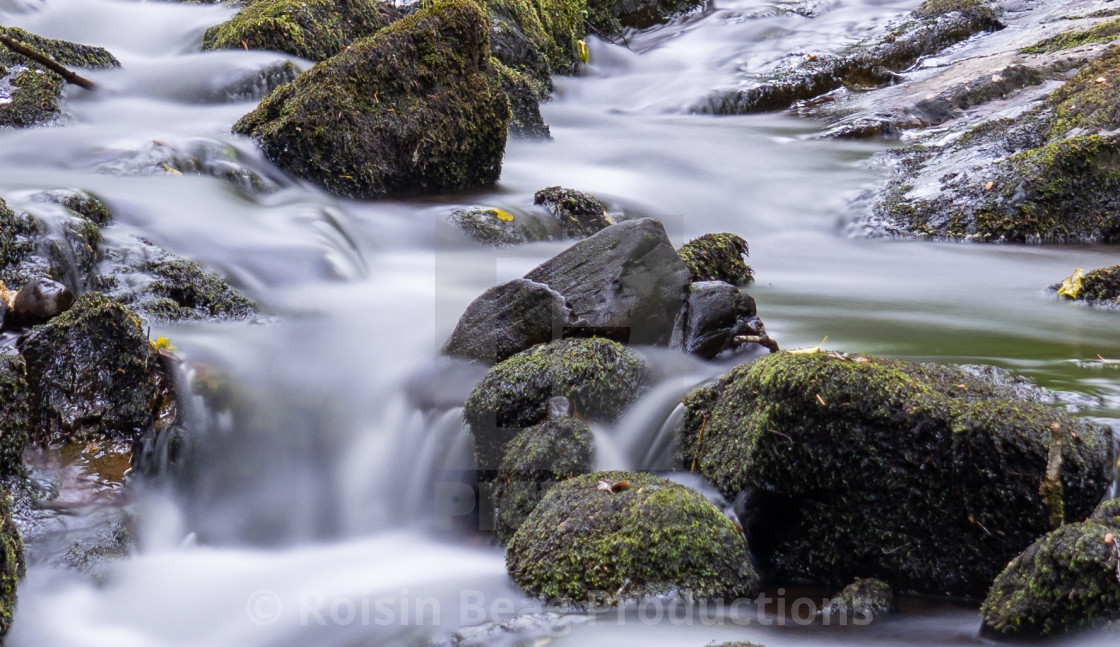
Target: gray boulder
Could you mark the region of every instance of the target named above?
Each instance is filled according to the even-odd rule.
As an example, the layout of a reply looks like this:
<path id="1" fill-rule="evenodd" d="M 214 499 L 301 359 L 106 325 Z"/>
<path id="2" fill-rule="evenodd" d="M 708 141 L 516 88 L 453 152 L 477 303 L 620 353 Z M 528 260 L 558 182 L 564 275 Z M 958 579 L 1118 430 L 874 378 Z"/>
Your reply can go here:
<path id="1" fill-rule="evenodd" d="M 560 338 L 564 328 L 576 323 L 566 299 L 562 295 L 545 285 L 524 279 L 517 279 L 490 288 L 468 306 L 443 350 L 450 356 L 479 360 L 491 364 L 501 361 L 533 346 Z"/>

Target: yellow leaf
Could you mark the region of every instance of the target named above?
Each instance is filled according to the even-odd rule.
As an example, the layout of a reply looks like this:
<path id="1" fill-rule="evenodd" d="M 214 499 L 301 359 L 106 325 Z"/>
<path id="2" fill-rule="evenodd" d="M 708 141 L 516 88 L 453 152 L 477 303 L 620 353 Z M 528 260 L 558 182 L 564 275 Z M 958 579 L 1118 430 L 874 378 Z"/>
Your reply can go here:
<path id="1" fill-rule="evenodd" d="M 579 58 L 582 63 L 587 64 L 589 61 L 589 50 L 586 44 L 582 39 L 577 42 L 578 52 Z"/>
<path id="2" fill-rule="evenodd" d="M 173 168 L 166 164 L 161 164 L 161 168 L 170 174 L 174 176 L 182 176 L 182 172 L 174 168 Z"/>
<path id="3" fill-rule="evenodd" d="M 497 218 L 502 221 L 506 222 L 510 222 L 514 220 L 514 216 L 505 211 L 498 209 L 492 209 L 492 211 Z"/>
<path id="4" fill-rule="evenodd" d="M 170 340 L 166 337 L 162 336 L 158 336 L 156 340 L 149 340 L 149 343 L 152 349 L 157 352 L 164 351 L 170 352 L 176 350 L 175 346 L 171 344 Z"/>
<path id="5" fill-rule="evenodd" d="M 1074 271 L 1072 275 L 1064 280 L 1061 284 L 1057 292 L 1058 296 L 1063 296 L 1072 299 L 1076 299 L 1080 291 L 1085 270 L 1079 268 Z"/>

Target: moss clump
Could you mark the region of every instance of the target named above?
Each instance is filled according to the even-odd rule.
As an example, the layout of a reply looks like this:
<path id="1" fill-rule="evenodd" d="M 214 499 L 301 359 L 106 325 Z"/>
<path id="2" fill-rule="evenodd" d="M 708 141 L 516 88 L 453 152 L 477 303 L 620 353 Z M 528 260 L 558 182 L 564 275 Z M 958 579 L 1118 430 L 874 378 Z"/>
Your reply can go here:
<path id="1" fill-rule="evenodd" d="M 568 398 L 579 415 L 592 419 L 614 420 L 639 396 L 647 376 L 647 367 L 642 359 L 619 343 L 599 338 L 562 339 L 533 347 L 492 367 L 472 391 L 465 404 L 463 418 L 470 424 L 479 470 L 495 470 L 500 464 L 506 443 L 521 430 L 545 420 L 549 398 L 560 396 Z"/>
<path id="2" fill-rule="evenodd" d="M 1041 538 L 1012 560 L 996 579 L 981 608 L 985 632 L 1006 637 L 1042 637 L 1120 619 L 1120 580 L 1117 575 L 1120 538 L 1120 499 L 1103 502 L 1087 522 L 1066 525 Z"/>
<path id="3" fill-rule="evenodd" d="M 553 487 L 521 526 L 507 545 L 506 564 L 512 579 L 529 594 L 576 606 L 616 604 L 622 600 L 678 591 L 695 599 L 734 599 L 754 595 L 758 579 L 750 564 L 745 540 L 733 523 L 697 492 L 679 484 L 651 475 L 627 472 L 602 472 L 573 478 Z M 626 480 L 628 488 L 613 493 L 597 486 L 601 480 L 611 484 Z"/>
<path id="4" fill-rule="evenodd" d="M 1116 302 L 1120 301 L 1120 264 L 1104 268 L 1088 271 L 1081 279 L 1081 288 L 1077 298 L 1089 301 L 1105 301 Z"/>
<path id="5" fill-rule="evenodd" d="M 709 281 L 722 281 L 735 285 L 742 285 L 753 281 L 753 270 L 745 262 L 743 257 L 749 254 L 748 243 L 738 235 L 727 233 L 705 234 L 683 245 L 677 252 L 689 270 L 692 282 Z"/>
<path id="6" fill-rule="evenodd" d="M 1048 53 L 1069 49 L 1083 45 L 1110 41 L 1120 35 L 1120 19 L 1103 22 L 1085 30 L 1060 33 L 1053 37 L 1042 40 L 1021 50 L 1025 53 L 1035 54 Z"/>
<path id="7" fill-rule="evenodd" d="M 36 251 L 35 239 L 40 235 L 34 221 L 26 214 L 13 212 L 0 198 L 0 281 L 4 282 L 9 289 L 18 289 L 28 278 L 19 269 L 19 265 Z"/>
<path id="8" fill-rule="evenodd" d="M 225 23 L 212 27 L 204 33 L 202 45 L 203 50 L 245 48 L 285 52 L 314 61 L 324 60 L 345 50 L 353 41 L 373 34 L 394 20 L 399 13 L 392 5 L 376 0 L 257 0 L 243 9 L 233 18 Z"/>
<path id="9" fill-rule="evenodd" d="M 1107 429 L 1041 403 L 1037 396 L 1019 397 L 1016 387 L 973 376 L 959 369 L 876 358 L 817 353 L 805 354 L 778 353 L 737 367 L 714 383 L 691 392 L 684 400 L 687 412 L 682 434 L 684 465 L 692 464 L 729 499 L 750 491 L 752 549 L 776 575 L 837 585 L 856 577 L 876 577 L 904 590 L 980 596 L 1009 559 L 1050 528 L 1050 512 L 1039 493 L 1055 438 L 1060 440 L 1060 475 L 1066 519 L 1087 517 L 1108 483 L 1103 473 L 1111 455 L 1111 439 Z"/>
<path id="10" fill-rule="evenodd" d="M 495 533 L 502 542 L 508 541 L 547 492 L 557 483 L 591 470 L 593 450 L 593 438 L 590 428 L 580 420 L 568 416 L 548 420 L 521 432 L 507 445 L 495 485 L 494 498 L 497 509 Z"/>
<path id="11" fill-rule="evenodd" d="M 562 236 L 572 238 L 586 238 L 613 224 L 606 212 L 607 205 L 595 197 L 585 193 L 556 186 L 538 191 L 534 196 L 534 204 L 545 206 L 559 224 Z"/>
<path id="12" fill-rule="evenodd" d="M 60 205 L 72 211 L 97 226 L 104 226 L 110 223 L 112 219 L 112 213 L 108 206 L 97 196 L 81 190 L 55 190 L 42 193 L 36 198 Z"/>
<path id="13" fill-rule="evenodd" d="M 1114 130 L 1120 126 L 1120 75 L 1115 71 L 1120 65 L 1120 47 L 1112 47 L 1098 59 L 1086 66 L 1048 98 L 1048 103 L 1054 107 L 1054 116 L 1051 122 L 1049 137 L 1056 138 L 1065 135 L 1075 129 L 1088 134 Z"/>
<path id="14" fill-rule="evenodd" d="M 458 190 L 490 184 L 499 176 L 509 117 L 508 102 L 490 63 L 486 19 L 470 0 L 449 0 L 398 21 L 305 72 L 297 80 L 273 91 L 256 109 L 238 121 L 233 130 L 256 139 L 267 156 L 278 165 L 337 194 L 359 198 Z"/>
<path id="15" fill-rule="evenodd" d="M 22 472 L 21 457 L 29 439 L 28 399 L 25 364 L 17 353 L 0 349 L 0 477 L 4 477 Z"/>
<path id="16" fill-rule="evenodd" d="M 66 41 L 45 38 L 15 27 L 0 26 L 0 34 L 9 37 L 23 45 L 49 57 L 58 63 L 67 66 L 91 69 L 111 69 L 120 67 L 119 61 L 109 52 L 103 48 L 79 44 Z M 6 48 L 0 48 L 0 64 L 9 66 L 20 65 L 36 67 L 40 64 Z"/>
<path id="17" fill-rule="evenodd" d="M 867 621 L 894 611 L 894 594 L 889 584 L 880 580 L 867 578 L 862 578 L 856 580 L 840 591 L 826 610 L 829 615 L 849 619 L 858 617 Z"/>
<path id="18" fill-rule="evenodd" d="M 975 21 L 992 23 L 997 22 L 998 14 L 991 5 L 981 0 L 926 0 L 911 14 L 916 18 L 927 20 L 934 20 L 955 12 Z"/>
<path id="19" fill-rule="evenodd" d="M 578 41 L 584 34 L 583 23 L 587 0 L 484 0 L 482 5 L 497 17 L 496 22 L 511 21 L 527 39 L 529 44 L 545 58 L 553 73 L 567 73 L 573 69 L 578 59 Z M 515 60 L 500 56 L 506 64 L 519 70 L 526 71 Z"/>
<path id="20" fill-rule="evenodd" d="M 10 496 L 5 492 L 0 492 L 0 639 L 11 629 L 12 618 L 17 598 L 17 584 L 25 573 L 24 546 L 18 529 L 12 518 L 12 507 Z"/>
<path id="21" fill-rule="evenodd" d="M 103 437 L 135 441 L 155 420 L 157 363 L 138 319 L 128 308 L 94 291 L 81 296 L 71 309 L 47 323 L 33 329 L 24 342 L 22 351 L 27 367 L 33 440 L 42 443 Z"/>
<path id="22" fill-rule="evenodd" d="M 165 304 L 167 312 L 158 312 L 164 318 L 173 320 L 211 318 L 227 319 L 248 317 L 255 313 L 255 304 L 243 296 L 214 274 L 206 272 L 195 262 L 184 258 L 171 257 L 147 262 L 141 269 L 152 274 L 155 279 L 145 290 L 155 297 L 158 303 Z M 165 309 L 157 306 L 156 311 Z"/>

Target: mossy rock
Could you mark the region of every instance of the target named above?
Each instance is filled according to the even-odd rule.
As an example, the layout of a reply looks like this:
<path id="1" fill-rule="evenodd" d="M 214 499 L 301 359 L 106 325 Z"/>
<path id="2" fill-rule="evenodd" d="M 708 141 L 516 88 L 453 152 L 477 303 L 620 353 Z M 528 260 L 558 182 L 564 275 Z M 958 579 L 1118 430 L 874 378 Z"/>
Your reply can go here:
<path id="1" fill-rule="evenodd" d="M 148 313 L 170 320 L 213 318 L 220 319 L 235 319 L 249 317 L 256 312 L 255 304 L 235 290 L 219 277 L 202 269 L 196 262 L 183 258 L 169 256 L 149 261 L 140 269 L 151 274 L 155 279 L 148 287 L 148 292 L 158 300 L 169 302 L 166 308 L 148 307 Z"/>
<path id="2" fill-rule="evenodd" d="M 247 6 L 226 23 L 209 28 L 203 36 L 202 46 L 204 50 L 245 48 L 285 52 L 314 61 L 322 61 L 343 51 L 355 40 L 372 35 L 398 17 L 401 12 L 392 5 L 376 0 L 257 0 Z"/>
<path id="3" fill-rule="evenodd" d="M 57 204 L 66 208 L 99 227 L 107 225 L 112 221 L 112 213 L 110 209 L 102 199 L 95 195 L 83 190 L 60 190 L 46 191 L 37 195 L 36 199 Z"/>
<path id="4" fill-rule="evenodd" d="M 16 604 L 18 583 L 25 573 L 24 548 L 20 533 L 12 518 L 12 506 L 10 494 L 0 491 L 0 641 L 10 629 Z"/>
<path id="5" fill-rule="evenodd" d="M 552 239 L 551 232 L 543 223 L 522 213 L 497 208 L 479 207 L 455 209 L 449 216 L 449 222 L 457 227 L 468 236 L 477 242 L 487 246 L 500 247 Z"/>
<path id="6" fill-rule="evenodd" d="M 1120 128 L 1120 111 L 1116 107 L 1120 101 L 1120 76 L 1113 71 L 1120 66 L 1120 46 L 1114 46 L 1106 51 L 1096 60 L 1085 66 L 1073 77 L 1048 97 L 1047 103 L 1055 108 L 1049 132 L 1051 138 L 1059 137 L 1076 130 L 1078 134 L 1095 134 Z"/>
<path id="7" fill-rule="evenodd" d="M 557 186 L 552 186 L 537 192 L 534 196 L 534 204 L 543 205 L 558 222 L 562 236 L 572 238 L 584 238 L 592 235 L 615 223 L 607 214 L 607 205 L 596 197 L 582 192 Z"/>
<path id="8" fill-rule="evenodd" d="M 48 123 L 61 115 L 60 103 L 64 85 L 62 77 L 56 73 L 48 70 L 39 63 L 5 47 L 0 48 L 0 81 L 6 80 L 10 86 L 10 100 L 0 104 L 0 126 L 27 127 Z M 92 69 L 108 69 L 120 67 L 119 61 L 105 49 L 58 40 L 45 38 L 15 27 L 0 26 L 0 33 L 44 55 L 65 66 Z"/>
<path id="9" fill-rule="evenodd" d="M 497 508 L 495 532 L 500 541 L 508 541 L 548 491 L 558 483 L 591 470 L 593 455 L 593 437 L 590 428 L 577 418 L 562 416 L 546 420 L 536 426 L 521 432 L 507 445 L 495 485 L 494 500 Z"/>
<path id="10" fill-rule="evenodd" d="M 748 244 L 741 236 L 729 233 L 709 233 L 701 236 L 681 246 L 678 253 L 688 268 L 693 282 L 710 281 L 723 281 L 732 285 L 743 285 L 753 280 L 753 270 L 745 262 L 743 257 L 749 254 Z"/>
<path id="11" fill-rule="evenodd" d="M 1114 499 L 1101 504 L 1088 521 L 1066 525 L 1042 537 L 1013 559 L 995 580 L 981 608 L 984 633 L 999 637 L 1037 638 L 1089 627 L 1120 619 L 1120 579 L 1117 574 L 1120 539 L 1120 500 Z"/>
<path id="12" fill-rule="evenodd" d="M 1063 32 L 1057 35 L 1040 41 L 1031 46 L 1024 48 L 1022 52 L 1035 54 L 1055 52 L 1094 43 L 1107 42 L 1113 40 L 1120 35 L 1120 19 L 1116 19 L 1097 24 L 1087 29 L 1067 32 Z"/>
<path id="13" fill-rule="evenodd" d="M 829 605 L 824 611 L 829 618 L 830 624 L 835 624 L 836 619 L 842 624 L 854 620 L 865 623 L 894 611 L 894 593 L 890 585 L 883 581 L 871 578 L 860 578 L 843 588 L 831 601 Z"/>
<path id="14" fill-rule="evenodd" d="M 511 117 L 509 124 L 509 135 L 516 138 L 531 140 L 551 140 L 550 128 L 544 121 L 540 111 L 540 103 L 550 97 L 541 83 L 518 71 L 502 63 L 497 59 L 493 59 L 492 64 L 499 73 L 503 90 L 506 92 L 510 105 Z"/>
<path id="15" fill-rule="evenodd" d="M 26 213 L 17 213 L 10 209 L 4 201 L 0 198 L 0 280 L 10 289 L 18 289 L 30 278 L 20 265 L 36 252 L 37 245 L 36 240 L 40 234 L 33 220 Z"/>
<path id="16" fill-rule="evenodd" d="M 774 576 L 837 585 L 857 577 L 875 577 L 898 589 L 979 597 L 1007 562 L 1057 522 L 1084 519 L 1107 488 L 1112 436 L 1105 427 L 1043 404 L 1031 390 L 952 367 L 829 353 L 777 353 L 737 367 L 715 382 L 693 391 L 684 399 L 686 418 L 682 428 L 683 457 L 730 500 L 747 492 L 752 549 Z"/>
<path id="17" fill-rule="evenodd" d="M 294 81 L 275 90 L 253 111 L 234 124 L 235 132 L 255 138 L 266 155 L 277 165 L 336 194 L 359 198 L 375 198 L 387 195 L 454 191 L 492 184 L 500 174 L 509 118 L 508 102 L 490 60 L 486 18 L 470 0 L 448 0 L 397 21 L 371 37 L 356 42 L 344 52 L 311 68 Z"/>
<path id="18" fill-rule="evenodd" d="M 464 418 L 471 428 L 478 468 L 484 472 L 496 470 L 500 466 L 506 443 L 522 430 L 546 419 L 550 397 L 567 397 L 578 414 L 589 419 L 611 421 L 618 418 L 641 393 L 647 378 L 647 367 L 642 359 L 619 343 L 599 338 L 559 340 L 524 351 L 492 367 L 472 391 L 464 406 Z"/>
<path id="19" fill-rule="evenodd" d="M 578 58 L 578 41 L 585 33 L 583 21 L 586 7 L 586 0 L 483 0 L 482 5 L 493 15 L 495 24 L 509 22 L 525 37 L 534 50 L 542 56 L 553 73 L 567 73 L 573 70 Z M 504 56 L 502 52 L 495 52 L 496 56 L 504 63 L 517 70 L 534 76 L 531 63 L 527 64 L 519 60 L 522 56 Z"/>
<path id="20" fill-rule="evenodd" d="M 1061 283 L 1050 286 L 1050 289 L 1056 292 L 1058 296 L 1068 299 L 1082 301 L 1092 306 L 1107 308 L 1114 308 L 1120 304 L 1120 264 L 1108 267 L 1091 270 L 1087 272 L 1078 269 Z"/>
<path id="21" fill-rule="evenodd" d="M 998 21 L 998 15 L 992 4 L 981 0 L 925 0 L 919 7 L 912 12 L 913 17 L 925 20 L 936 20 L 952 13 L 957 13 L 976 21 L 992 23 Z"/>
<path id="22" fill-rule="evenodd" d="M 28 392 L 25 363 L 17 352 L 0 349 L 0 478 L 15 474 L 22 473 L 21 456 L 29 440 Z"/>
<path id="23" fill-rule="evenodd" d="M 617 604 L 623 600 L 678 592 L 693 599 L 736 599 L 755 595 L 759 579 L 751 567 L 745 540 L 734 524 L 697 491 L 659 477 L 633 472 L 599 472 L 570 479 L 553 487 L 512 537 L 506 551 L 506 567 L 515 583 L 529 594 L 560 603 L 596 606 Z M 599 487 L 600 480 L 611 486 L 625 480 L 627 487 L 615 486 L 615 491 Z"/>
<path id="24" fill-rule="evenodd" d="M 123 305 L 94 291 L 81 296 L 71 309 L 44 325 L 35 327 L 23 342 L 22 353 L 27 365 L 27 377 L 30 390 L 30 412 L 32 440 L 42 443 L 103 438 L 135 441 L 154 423 L 158 406 L 157 389 L 159 364 L 141 327 L 139 318 Z"/>

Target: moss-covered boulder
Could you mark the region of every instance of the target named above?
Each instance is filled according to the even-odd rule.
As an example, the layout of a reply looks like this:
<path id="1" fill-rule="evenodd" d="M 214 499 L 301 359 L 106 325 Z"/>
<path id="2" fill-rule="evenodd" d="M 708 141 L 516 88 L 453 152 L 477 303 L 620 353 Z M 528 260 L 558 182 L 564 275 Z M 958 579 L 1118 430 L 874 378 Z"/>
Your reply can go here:
<path id="1" fill-rule="evenodd" d="M 144 295 L 152 298 L 140 301 L 145 313 L 155 318 L 169 320 L 210 319 L 237 319 L 252 316 L 256 311 L 255 304 L 241 294 L 218 276 L 204 270 L 195 261 L 166 254 L 146 262 L 140 269 L 154 279 L 145 286 Z"/>
<path id="2" fill-rule="evenodd" d="M 607 214 L 607 205 L 595 197 L 585 193 L 557 186 L 552 186 L 537 192 L 534 196 L 534 204 L 544 206 L 559 224 L 561 233 L 564 237 L 583 238 L 590 236 L 613 224 L 613 220 Z"/>
<path id="3" fill-rule="evenodd" d="M 30 277 L 26 269 L 21 266 L 36 250 L 39 232 L 33 220 L 27 214 L 15 212 L 0 198 L 0 280 L 10 289 L 19 289 Z"/>
<path id="4" fill-rule="evenodd" d="M 1024 638 L 1042 637 L 1120 620 L 1120 529 L 1120 500 L 1114 499 L 1101 504 L 1087 521 L 1065 525 L 1041 538 L 1012 560 L 994 582 L 981 608 L 984 632 L 993 636 Z"/>
<path id="5" fill-rule="evenodd" d="M 18 353 L 7 349 L 0 349 L 0 478 L 21 472 L 21 457 L 29 438 L 28 401 L 28 391 L 25 364 Z"/>
<path id="6" fill-rule="evenodd" d="M 0 640 L 10 630 L 17 599 L 17 586 L 25 571 L 24 548 L 20 533 L 12 518 L 12 507 L 10 496 L 5 492 L 0 492 Z"/>
<path id="7" fill-rule="evenodd" d="M 591 470 L 593 455 L 593 437 L 590 428 L 577 418 L 562 416 L 548 419 L 538 425 L 520 432 L 507 446 L 494 487 L 494 501 L 496 508 L 495 533 L 502 542 L 509 540 L 551 487 L 560 482 Z"/>
<path id="8" fill-rule="evenodd" d="M 0 99 L 8 99 L 0 102 L 0 126 L 23 127 L 38 125 L 51 121 L 61 114 L 60 104 L 64 81 L 60 75 L 47 69 L 39 63 L 5 47 L 0 47 Z M 120 67 L 118 60 L 106 49 L 41 37 L 16 27 L 0 26 L 0 34 L 12 39 L 22 45 L 47 56 L 56 62 L 72 68 L 107 69 Z"/>
<path id="9" fill-rule="evenodd" d="M 569 399 L 576 413 L 592 420 L 615 420 L 640 395 L 647 379 L 647 366 L 640 357 L 616 342 L 598 338 L 563 339 L 534 347 L 493 366 L 473 389 L 464 406 L 464 418 L 470 427 L 474 443 L 478 468 L 484 472 L 498 469 L 504 454 L 504 446 L 521 430 L 537 424 L 547 417 L 549 399 L 562 396 Z"/>
<path id="10" fill-rule="evenodd" d="M 71 309 L 32 331 L 23 341 L 21 350 L 27 365 L 27 378 L 30 389 L 30 414 L 32 439 L 43 444 L 66 439 L 78 440 L 104 438 L 134 441 L 154 423 L 160 402 L 157 390 L 160 366 L 137 317 L 128 308 L 93 291 L 81 296 Z"/>
<path id="11" fill-rule="evenodd" d="M 745 285 L 753 280 L 753 269 L 745 263 L 744 256 L 749 255 L 748 243 L 741 237 L 730 233 L 704 234 L 681 246 L 678 253 L 688 268 L 693 282 L 712 281 L 723 281 L 732 285 Z"/>
<path id="12" fill-rule="evenodd" d="M 879 358 L 819 352 L 774 354 L 737 368 L 685 397 L 686 419 L 681 431 L 685 465 L 692 465 L 730 499 L 747 492 L 752 548 L 775 576 L 839 585 L 856 577 L 875 577 L 899 589 L 980 597 L 1009 560 L 1058 523 L 1086 518 L 1110 481 L 1112 444 L 1109 429 L 1042 403 L 1040 393 L 962 369 Z"/>
<path id="13" fill-rule="evenodd" d="M 628 472 L 600 472 L 570 479 L 553 487 L 512 537 L 506 551 L 507 569 L 515 583 L 529 594 L 562 603 L 593 606 L 617 604 L 622 600 L 677 592 L 695 599 L 736 599 L 755 595 L 758 579 L 751 566 L 745 540 L 734 524 L 697 491 L 653 475 Z"/>
<path id="14" fill-rule="evenodd" d="M 854 620 L 864 624 L 895 610 L 894 593 L 889 584 L 880 580 L 869 578 L 860 578 L 842 589 L 823 611 L 829 624 L 845 624 Z"/>
<path id="15" fill-rule="evenodd" d="M 375 199 L 386 195 L 452 191 L 492 184 L 499 177 L 510 111 L 497 74 L 490 63 L 486 18 L 470 0 L 448 0 L 397 21 L 371 37 L 356 42 L 344 52 L 311 68 L 295 81 L 277 89 L 234 125 L 235 132 L 255 138 L 266 155 L 277 165 L 338 195 Z"/>
<path id="16" fill-rule="evenodd" d="M 202 45 L 203 50 L 245 48 L 285 52 L 314 61 L 324 60 L 345 50 L 355 40 L 372 35 L 398 17 L 400 12 L 394 5 L 376 0 L 257 0 L 247 6 L 226 23 L 212 27 L 204 33 Z"/>
<path id="17" fill-rule="evenodd" d="M 505 64 L 518 71 L 523 72 L 545 83 L 549 73 L 569 73 L 578 60 L 578 40 L 583 37 L 586 0 L 485 0 L 481 3 L 488 11 L 494 26 L 491 32 L 497 46 L 494 55 Z M 547 67 L 540 64 L 542 58 Z"/>
<path id="18" fill-rule="evenodd" d="M 504 360 L 520 352 L 561 337 L 565 328 L 576 323 L 569 306 L 563 296 L 545 285 L 522 279 L 516 279 L 490 288 L 468 306 L 444 348 L 447 355 L 482 361 L 489 364 Z"/>

